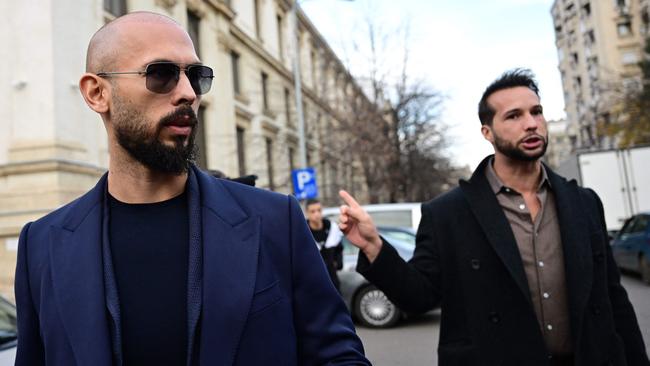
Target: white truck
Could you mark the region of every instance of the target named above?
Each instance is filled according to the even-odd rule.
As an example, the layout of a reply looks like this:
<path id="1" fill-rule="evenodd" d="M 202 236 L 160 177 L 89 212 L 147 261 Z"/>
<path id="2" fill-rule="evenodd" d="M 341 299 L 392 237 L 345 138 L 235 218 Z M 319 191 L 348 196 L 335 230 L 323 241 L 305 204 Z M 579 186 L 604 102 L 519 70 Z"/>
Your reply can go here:
<path id="1" fill-rule="evenodd" d="M 619 230 L 626 219 L 637 213 L 650 211 L 650 146 L 620 149 L 579 152 L 573 155 L 558 167 L 557 172 L 569 179 L 576 179 L 581 186 L 593 189 L 599 196 L 603 203 L 608 230 Z"/>

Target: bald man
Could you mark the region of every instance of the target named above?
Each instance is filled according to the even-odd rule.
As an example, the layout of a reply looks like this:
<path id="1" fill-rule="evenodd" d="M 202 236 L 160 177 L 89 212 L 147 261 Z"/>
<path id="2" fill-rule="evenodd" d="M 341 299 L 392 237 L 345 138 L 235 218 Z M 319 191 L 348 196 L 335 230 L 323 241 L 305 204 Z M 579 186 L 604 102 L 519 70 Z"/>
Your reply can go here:
<path id="1" fill-rule="evenodd" d="M 108 171 L 90 191 L 73 202 L 24 227 L 20 236 L 15 285 L 19 335 L 16 365 L 335 365 L 369 365 L 344 304 L 333 287 L 295 199 L 216 178 L 199 171 L 193 164 L 198 110 L 202 95 L 210 91 L 213 69 L 201 64 L 188 33 L 172 19 L 154 13 L 140 12 L 126 15 L 107 24 L 93 36 L 88 47 L 86 72 L 78 84 L 88 106 L 100 115 L 108 135 L 110 160 Z"/>

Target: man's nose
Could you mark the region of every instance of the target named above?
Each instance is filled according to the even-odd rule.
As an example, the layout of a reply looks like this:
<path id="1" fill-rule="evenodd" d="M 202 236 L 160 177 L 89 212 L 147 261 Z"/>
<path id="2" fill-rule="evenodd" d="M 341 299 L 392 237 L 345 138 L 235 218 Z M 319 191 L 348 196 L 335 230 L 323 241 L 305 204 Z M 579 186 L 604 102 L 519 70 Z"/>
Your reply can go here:
<path id="1" fill-rule="evenodd" d="M 193 104 L 197 98 L 197 95 L 193 88 L 189 79 L 185 71 L 183 69 L 180 73 L 178 83 L 173 91 L 174 95 L 174 105 L 189 104 Z"/>
<path id="2" fill-rule="evenodd" d="M 536 130 L 539 126 L 540 122 L 536 116 L 530 113 L 526 113 L 524 122 L 524 126 L 526 130 Z"/>

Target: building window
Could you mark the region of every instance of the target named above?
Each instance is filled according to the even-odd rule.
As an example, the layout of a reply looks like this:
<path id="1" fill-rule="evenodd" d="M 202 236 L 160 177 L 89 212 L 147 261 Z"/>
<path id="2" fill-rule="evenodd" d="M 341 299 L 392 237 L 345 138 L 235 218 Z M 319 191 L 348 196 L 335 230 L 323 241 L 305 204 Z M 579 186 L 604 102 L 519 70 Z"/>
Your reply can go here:
<path id="1" fill-rule="evenodd" d="M 236 130 L 237 150 L 237 154 L 239 169 L 239 175 L 242 176 L 246 175 L 246 167 L 245 144 L 245 131 L 242 127 L 237 127 Z"/>
<path id="2" fill-rule="evenodd" d="M 286 123 L 287 125 L 291 125 L 290 110 L 290 92 L 288 88 L 284 88 L 284 106 L 286 119 Z"/>
<path id="3" fill-rule="evenodd" d="M 276 18 L 277 22 L 277 29 L 278 47 L 278 51 L 280 60 L 284 61 L 284 41 L 283 24 L 283 20 L 282 16 L 278 14 Z"/>
<path id="4" fill-rule="evenodd" d="M 203 169 L 207 169 L 207 149 L 205 129 L 205 107 L 200 105 L 198 112 L 198 123 L 196 127 L 196 131 L 195 141 L 197 148 L 196 165 Z"/>
<path id="5" fill-rule="evenodd" d="M 637 53 L 634 51 L 626 51 L 622 53 L 622 58 L 621 58 L 623 66 L 624 65 L 631 65 L 636 64 L 640 61 L 639 60 Z"/>
<path id="6" fill-rule="evenodd" d="M 104 10 L 113 15 L 116 17 L 122 16 L 122 15 L 126 14 L 127 10 L 126 4 L 126 0 L 104 0 Z"/>
<path id="7" fill-rule="evenodd" d="M 624 37 L 628 36 L 632 34 L 631 22 L 630 21 L 626 21 L 626 22 L 619 23 L 617 26 L 617 30 L 618 34 L 620 37 Z"/>
<path id="8" fill-rule="evenodd" d="M 311 61 L 312 85 L 315 91 L 316 88 L 317 80 L 317 78 L 316 80 L 317 72 L 317 66 L 316 53 L 312 50 L 310 54 Z"/>
<path id="9" fill-rule="evenodd" d="M 261 17 L 260 0 L 254 0 L 254 13 L 255 29 L 257 38 L 261 40 L 262 38 L 262 31 L 261 26 L 262 28 Z"/>
<path id="10" fill-rule="evenodd" d="M 200 17 L 194 13 L 190 11 L 187 12 L 188 28 L 188 32 L 192 41 L 194 45 L 195 51 L 200 58 L 200 40 L 199 33 L 200 21 Z"/>
<path id="11" fill-rule="evenodd" d="M 266 150 L 267 170 L 268 182 L 268 186 L 270 190 L 275 190 L 274 180 L 273 151 L 273 143 L 272 139 L 267 137 L 266 140 Z"/>
<path id="12" fill-rule="evenodd" d="M 232 70 L 233 88 L 234 92 L 238 95 L 241 94 L 241 89 L 239 73 L 239 63 L 240 55 L 233 51 L 231 53 L 231 66 Z"/>
<path id="13" fill-rule="evenodd" d="M 288 152 L 289 164 L 289 168 L 290 174 L 292 173 L 295 168 L 295 156 L 294 158 L 295 153 L 295 149 L 291 147 L 289 147 Z"/>
<path id="14" fill-rule="evenodd" d="M 271 108 L 269 108 L 268 97 L 268 74 L 262 72 L 261 75 L 262 98 L 263 106 L 264 110 L 267 111 Z"/>

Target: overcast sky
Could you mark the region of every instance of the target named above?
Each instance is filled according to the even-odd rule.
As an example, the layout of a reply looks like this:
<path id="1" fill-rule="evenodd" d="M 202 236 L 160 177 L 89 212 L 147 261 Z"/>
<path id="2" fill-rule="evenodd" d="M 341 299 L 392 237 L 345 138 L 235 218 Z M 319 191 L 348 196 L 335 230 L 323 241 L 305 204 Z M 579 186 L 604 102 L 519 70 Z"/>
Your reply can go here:
<path id="1" fill-rule="evenodd" d="M 469 165 L 473 170 L 483 157 L 492 152 L 492 146 L 480 135 L 480 123 L 477 116 L 477 105 L 484 88 L 505 70 L 520 67 L 530 68 L 537 76 L 547 120 L 564 118 L 564 104 L 560 76 L 557 67 L 557 53 L 554 43 L 554 34 L 550 10 L 553 0 L 467 0 L 445 1 L 421 0 L 357 0 L 352 2 L 340 0 L 302 0 L 301 7 L 342 60 L 353 58 L 353 48 L 349 41 L 352 35 L 357 35 L 357 39 L 362 40 L 364 18 L 371 13 L 376 22 L 386 29 L 399 29 L 401 24 L 409 23 L 411 51 L 409 65 L 410 74 L 416 78 L 423 78 L 447 96 L 443 119 L 450 127 L 449 135 L 455 141 L 449 153 L 457 164 Z"/>

